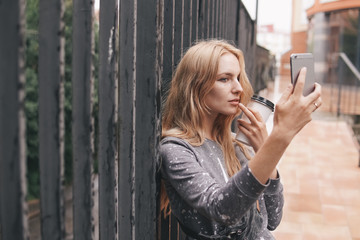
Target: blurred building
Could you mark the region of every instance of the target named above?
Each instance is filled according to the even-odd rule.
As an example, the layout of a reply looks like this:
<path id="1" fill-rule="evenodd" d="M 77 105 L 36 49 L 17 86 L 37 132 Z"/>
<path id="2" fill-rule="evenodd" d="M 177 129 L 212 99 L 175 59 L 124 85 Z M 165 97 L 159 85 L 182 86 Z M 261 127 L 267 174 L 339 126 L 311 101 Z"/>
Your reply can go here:
<path id="1" fill-rule="evenodd" d="M 271 25 L 262 25 L 258 27 L 257 32 L 257 41 L 260 46 L 263 46 L 271 52 L 271 54 L 275 55 L 277 61 L 275 62 L 279 63 L 280 61 L 281 55 L 288 51 L 291 47 L 290 40 L 290 33 L 285 31 L 280 31 L 274 28 L 274 25 L 270 24 Z"/>
<path id="2" fill-rule="evenodd" d="M 281 65 L 279 71 L 281 75 L 290 75 L 290 55 L 293 53 L 302 53 L 307 52 L 307 39 L 308 23 L 308 19 L 306 15 L 306 9 L 312 5 L 314 1 L 304 0 L 292 0 L 292 9 L 291 32 L 291 38 L 290 36 L 291 45 L 290 50 L 281 56 Z"/>
<path id="3" fill-rule="evenodd" d="M 360 20 L 359 16 L 360 8 L 360 0 L 293 0 L 292 13 L 291 50 L 282 56 L 280 73 L 285 74 L 289 74 L 290 69 L 289 60 L 291 53 L 304 52 L 312 52 L 314 55 L 316 76 L 316 80 L 323 83 L 334 82 L 338 78 L 340 73 L 342 78 L 345 82 L 353 83 L 355 77 L 353 73 L 344 65 L 344 61 L 339 59 L 338 54 L 341 52 L 345 54 L 353 65 L 360 70 Z"/>
<path id="4" fill-rule="evenodd" d="M 338 58 L 338 53 L 344 53 L 355 67 L 360 70 L 360 20 L 359 16 L 360 8 L 360 0 L 322 1 L 317 0 L 311 8 L 307 9 L 306 13 L 309 19 L 309 25 L 307 43 L 309 51 L 314 53 L 316 73 L 317 72 L 317 80 L 326 83 L 335 82 L 337 77 L 341 75 L 344 84 L 351 84 L 356 81 L 354 74 L 349 71 L 349 66 L 343 66 L 344 62 Z"/>

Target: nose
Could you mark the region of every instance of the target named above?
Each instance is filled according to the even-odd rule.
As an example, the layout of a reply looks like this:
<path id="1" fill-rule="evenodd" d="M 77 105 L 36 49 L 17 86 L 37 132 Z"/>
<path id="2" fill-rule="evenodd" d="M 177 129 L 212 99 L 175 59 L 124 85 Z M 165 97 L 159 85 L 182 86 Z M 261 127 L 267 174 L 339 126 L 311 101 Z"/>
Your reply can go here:
<path id="1" fill-rule="evenodd" d="M 241 85 L 239 80 L 238 79 L 234 79 L 233 84 L 232 92 L 238 94 L 242 92 L 243 90 L 242 86 Z"/>

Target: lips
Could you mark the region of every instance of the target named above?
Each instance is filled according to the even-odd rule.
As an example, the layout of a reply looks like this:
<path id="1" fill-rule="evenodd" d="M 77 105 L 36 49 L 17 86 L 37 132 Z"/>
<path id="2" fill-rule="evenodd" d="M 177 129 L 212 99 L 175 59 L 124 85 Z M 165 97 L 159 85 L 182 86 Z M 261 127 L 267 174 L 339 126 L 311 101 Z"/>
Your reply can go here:
<path id="1" fill-rule="evenodd" d="M 233 99 L 229 101 L 231 104 L 237 105 L 239 103 L 239 99 Z"/>

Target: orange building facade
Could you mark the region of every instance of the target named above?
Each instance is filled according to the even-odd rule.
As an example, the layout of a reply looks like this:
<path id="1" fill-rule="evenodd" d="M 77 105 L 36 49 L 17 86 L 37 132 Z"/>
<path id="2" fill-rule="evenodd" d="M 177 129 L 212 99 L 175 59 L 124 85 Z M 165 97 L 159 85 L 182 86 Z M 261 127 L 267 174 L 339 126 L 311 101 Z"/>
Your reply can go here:
<path id="1" fill-rule="evenodd" d="M 316 76 L 316 81 L 325 83 L 333 81 L 333 78 L 338 77 L 338 68 L 340 63 L 336 56 L 340 52 L 344 52 L 353 64 L 359 69 L 360 65 L 360 0 L 316 0 L 308 6 L 304 5 L 310 1 L 293 0 L 292 11 L 291 50 L 281 56 L 281 61 L 280 74 L 290 74 L 290 66 L 289 61 L 291 53 L 308 52 L 312 52 L 314 55 Z M 348 81 L 352 81 L 350 74 L 343 71 L 342 73 Z"/>

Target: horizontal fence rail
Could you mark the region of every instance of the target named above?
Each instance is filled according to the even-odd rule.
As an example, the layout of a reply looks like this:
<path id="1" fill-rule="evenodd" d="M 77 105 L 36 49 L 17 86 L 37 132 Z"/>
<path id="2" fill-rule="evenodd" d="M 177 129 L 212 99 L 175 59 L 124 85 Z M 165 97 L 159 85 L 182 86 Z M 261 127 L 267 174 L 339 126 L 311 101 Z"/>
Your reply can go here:
<path id="1" fill-rule="evenodd" d="M 165 98 L 176 66 L 185 51 L 195 42 L 202 39 L 217 38 L 225 39 L 237 45 L 245 54 L 247 72 L 254 87 L 264 85 L 257 83 L 256 56 L 256 21 L 252 20 L 241 0 L 100 0 L 99 21 L 94 13 L 93 1 L 72 0 L 72 34 L 71 43 L 65 41 L 64 13 L 67 0 L 39 0 L 39 70 L 39 135 L 40 207 L 41 239 L 186 239 L 173 215 L 165 218 L 159 211 L 160 182 L 158 172 L 158 148 L 161 131 L 161 103 Z M 24 98 L 24 64 L 25 20 L 23 0 L 5 0 L 0 3 L 0 30 L 3 34 L 0 38 L 0 181 L 0 239 L 29 239 L 25 176 L 26 172 Z M 65 119 L 69 118 L 65 110 L 66 59 L 71 62 L 71 118 L 72 170 L 73 174 L 70 188 L 72 192 L 72 210 L 69 218 L 65 206 L 65 197 L 64 173 L 66 169 L 64 156 L 65 140 Z M 72 45 L 72 56 L 65 59 L 65 50 L 68 43 Z M 100 39 L 96 40 L 95 26 L 98 22 Z M 72 227 L 68 228 L 65 219 L 70 219 Z M 94 57 L 99 53 L 99 63 Z"/>

